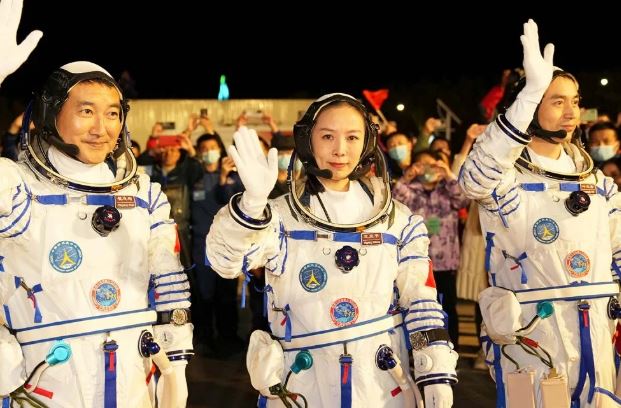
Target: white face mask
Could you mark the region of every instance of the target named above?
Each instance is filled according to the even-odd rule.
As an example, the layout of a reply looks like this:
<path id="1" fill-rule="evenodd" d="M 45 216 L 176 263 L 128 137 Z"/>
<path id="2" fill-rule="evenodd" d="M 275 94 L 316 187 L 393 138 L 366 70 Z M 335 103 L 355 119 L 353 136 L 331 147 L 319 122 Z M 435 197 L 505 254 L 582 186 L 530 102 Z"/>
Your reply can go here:
<path id="1" fill-rule="evenodd" d="M 596 161 L 601 162 L 605 161 L 615 156 L 617 152 L 617 144 L 613 145 L 605 145 L 595 146 L 590 148 L 590 154 L 592 158 Z"/>
<path id="2" fill-rule="evenodd" d="M 203 162 L 207 164 L 211 164 L 215 163 L 220 159 L 221 155 L 219 150 L 209 150 L 207 151 L 202 153 L 201 157 Z"/>

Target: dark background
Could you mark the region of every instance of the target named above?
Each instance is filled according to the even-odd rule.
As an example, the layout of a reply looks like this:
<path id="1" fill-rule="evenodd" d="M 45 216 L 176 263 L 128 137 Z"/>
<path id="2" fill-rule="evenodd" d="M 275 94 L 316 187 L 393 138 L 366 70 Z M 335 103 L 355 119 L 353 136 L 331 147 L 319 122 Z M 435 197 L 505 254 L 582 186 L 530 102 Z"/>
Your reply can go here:
<path id="1" fill-rule="evenodd" d="M 546 3 L 545 9 L 556 11 L 543 13 L 541 4 L 498 2 L 493 6 L 466 4 L 453 8 L 439 1 L 431 4 L 381 2 L 370 8 L 362 8 L 359 3 L 288 2 L 279 7 L 269 3 L 245 2 L 129 1 L 25 1 L 18 41 L 33 29 L 41 29 L 45 35 L 26 64 L 2 85 L 1 96 L 23 102 L 53 69 L 69 61 L 90 60 L 104 66 L 118 79 L 123 69 L 127 69 L 135 80 L 139 98 L 217 98 L 220 74 L 226 74 L 232 98 L 315 98 L 324 93 L 338 91 L 360 96 L 362 89 L 389 88 L 391 97 L 385 104 L 386 116 L 399 115 L 393 109 L 398 101 L 415 108 L 417 119 L 435 113 L 435 97 L 443 98 L 464 120 L 476 119 L 477 101 L 499 80 L 502 69 L 521 66 L 522 51 L 519 39 L 524 21 L 531 16 L 539 24 L 542 43 L 553 42 L 556 46 L 555 64 L 577 75 L 581 83 L 585 107 L 596 107 L 613 112 L 621 109 L 621 59 L 618 55 L 618 15 L 602 4 L 570 9 L 567 2 Z M 599 86 L 599 79 L 605 75 L 611 83 L 606 87 Z"/>

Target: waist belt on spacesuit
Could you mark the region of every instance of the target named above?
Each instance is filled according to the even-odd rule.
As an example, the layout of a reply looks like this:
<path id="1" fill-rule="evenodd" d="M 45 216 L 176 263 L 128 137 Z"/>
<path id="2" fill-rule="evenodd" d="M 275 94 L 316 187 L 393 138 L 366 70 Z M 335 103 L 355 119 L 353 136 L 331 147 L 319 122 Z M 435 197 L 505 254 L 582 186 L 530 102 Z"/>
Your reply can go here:
<path id="1" fill-rule="evenodd" d="M 151 325 L 157 321 L 157 312 L 150 309 L 139 309 L 141 310 L 128 311 L 68 320 L 23 328 L 19 329 L 15 329 L 17 339 L 21 346 L 25 346 L 50 341 L 75 337 L 79 337 L 111 331 L 115 331 Z"/>
<path id="2" fill-rule="evenodd" d="M 292 336 L 290 341 L 286 342 L 284 337 L 278 339 L 284 351 L 298 351 L 303 349 L 307 350 L 320 348 L 346 342 L 350 342 L 374 336 L 395 329 L 403 324 L 403 318 L 401 314 L 390 315 L 388 314 L 383 316 L 351 325 L 332 329 Z"/>
<path id="3" fill-rule="evenodd" d="M 605 298 L 619 295 L 619 285 L 614 282 L 598 282 L 596 283 L 581 283 L 569 285 L 532 289 L 518 290 L 514 291 L 517 300 L 522 304 L 537 303 L 541 301 L 580 300 L 584 299 Z"/>

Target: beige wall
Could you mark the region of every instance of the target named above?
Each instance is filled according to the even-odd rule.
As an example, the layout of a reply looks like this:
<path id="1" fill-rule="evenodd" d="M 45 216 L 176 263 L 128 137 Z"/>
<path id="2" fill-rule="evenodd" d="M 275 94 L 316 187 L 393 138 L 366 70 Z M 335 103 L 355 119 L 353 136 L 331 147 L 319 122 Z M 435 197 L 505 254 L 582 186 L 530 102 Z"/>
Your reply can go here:
<path id="1" fill-rule="evenodd" d="M 139 142 L 143 151 L 152 127 L 155 122 L 175 122 L 176 128 L 166 133 L 177 134 L 186 128 L 190 114 L 199 114 L 200 109 L 207 108 L 217 131 L 223 139 L 225 144 L 230 144 L 235 127 L 235 121 L 242 111 L 253 111 L 260 110 L 271 113 L 276 122 L 281 130 L 291 130 L 300 112 L 304 112 L 313 100 L 299 99 L 252 99 L 219 101 L 211 99 L 197 100 L 180 99 L 182 100 L 130 100 L 130 111 L 128 117 L 128 128 L 133 139 Z M 257 131 L 270 129 L 266 126 L 251 120 L 249 126 L 257 129 Z M 191 135 L 194 142 L 204 131 L 200 127 Z"/>

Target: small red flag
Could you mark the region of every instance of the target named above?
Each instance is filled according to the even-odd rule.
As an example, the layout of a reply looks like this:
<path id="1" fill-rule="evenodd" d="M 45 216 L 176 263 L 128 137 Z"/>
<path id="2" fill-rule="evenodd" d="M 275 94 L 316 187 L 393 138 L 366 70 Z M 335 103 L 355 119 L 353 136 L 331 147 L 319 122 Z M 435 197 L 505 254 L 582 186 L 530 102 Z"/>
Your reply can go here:
<path id="1" fill-rule="evenodd" d="M 367 90 L 363 90 L 363 95 L 375 110 L 380 110 L 382 105 L 389 95 L 389 89 L 379 89 L 381 90 L 373 91 Z"/>

